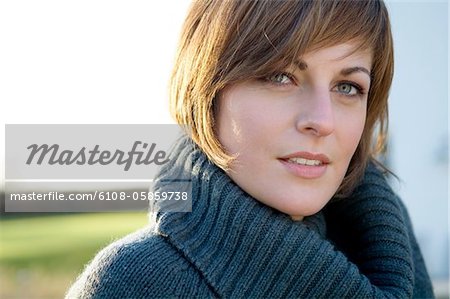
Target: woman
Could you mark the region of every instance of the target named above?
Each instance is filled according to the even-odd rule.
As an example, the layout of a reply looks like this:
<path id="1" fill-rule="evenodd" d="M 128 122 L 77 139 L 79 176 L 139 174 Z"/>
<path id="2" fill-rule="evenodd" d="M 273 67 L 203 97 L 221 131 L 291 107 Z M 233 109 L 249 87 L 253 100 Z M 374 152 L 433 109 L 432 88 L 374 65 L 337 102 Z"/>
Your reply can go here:
<path id="1" fill-rule="evenodd" d="M 182 138 L 173 152 L 169 163 L 162 167 L 155 190 L 170 191 L 171 185 L 165 182 L 180 176 L 189 176 L 192 182 L 192 213 L 169 213 L 154 207 L 151 226 L 112 244 L 99 253 L 69 291 L 67 297 L 97 298 L 196 297 L 267 298 L 279 297 L 324 298 L 433 297 L 430 281 L 405 208 L 389 187 L 373 156 L 372 135 L 378 123 L 378 146 L 383 145 L 387 119 L 387 99 L 393 73 L 393 49 L 388 14 L 382 1 L 231 1 L 194 1 L 185 22 L 171 84 L 172 112 L 178 123 L 189 126 L 188 137 Z"/>

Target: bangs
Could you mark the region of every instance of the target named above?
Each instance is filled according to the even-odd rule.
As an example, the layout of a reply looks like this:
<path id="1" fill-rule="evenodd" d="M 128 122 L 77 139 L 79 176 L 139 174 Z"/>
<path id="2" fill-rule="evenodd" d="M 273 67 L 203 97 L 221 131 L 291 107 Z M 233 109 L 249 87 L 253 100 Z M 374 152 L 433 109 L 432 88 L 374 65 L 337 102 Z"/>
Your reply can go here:
<path id="1" fill-rule="evenodd" d="M 221 72 L 223 83 L 228 84 L 253 77 L 263 76 L 273 71 L 286 68 L 300 57 L 307 52 L 351 41 L 356 43 L 355 49 L 349 55 L 357 51 L 370 49 L 376 53 L 382 48 L 386 38 L 386 28 L 389 21 L 382 3 L 378 1 L 344 0 L 325 0 L 291 1 L 247 1 L 247 5 L 243 5 L 240 1 L 236 1 L 235 17 L 226 25 L 234 27 L 227 43 L 228 49 L 224 51 L 220 65 L 226 66 Z M 246 15 L 239 16 L 240 11 Z"/>

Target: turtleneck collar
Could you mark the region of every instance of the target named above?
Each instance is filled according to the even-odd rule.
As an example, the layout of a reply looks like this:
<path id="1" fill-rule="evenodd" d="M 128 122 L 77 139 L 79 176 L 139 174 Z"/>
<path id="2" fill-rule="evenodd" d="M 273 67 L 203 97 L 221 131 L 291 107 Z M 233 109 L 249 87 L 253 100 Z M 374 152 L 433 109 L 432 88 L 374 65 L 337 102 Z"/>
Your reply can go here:
<path id="1" fill-rule="evenodd" d="M 332 298 L 350 297 L 367 298 L 379 298 L 388 296 L 409 297 L 413 294 L 414 281 L 412 256 L 409 235 L 397 199 L 380 173 L 368 170 L 353 199 L 345 200 L 341 210 L 338 203 L 334 204 L 332 210 L 338 213 L 337 218 L 356 217 L 346 234 L 362 232 L 356 240 L 346 239 L 357 248 L 361 249 L 355 258 L 357 264 L 350 262 L 343 252 L 336 249 L 325 236 L 325 219 L 322 212 L 297 222 L 288 216 L 262 204 L 247 194 L 228 177 L 224 172 L 209 161 L 190 139 L 185 137 L 181 139 L 174 151 L 170 161 L 161 170 L 155 186 L 155 191 L 163 191 L 171 187 L 162 181 L 190 177 L 192 182 L 192 212 L 176 213 L 157 211 L 153 213 L 154 232 L 162 236 L 198 270 L 216 296 L 230 298 L 254 297 L 263 298 L 309 297 Z M 341 226 L 341 220 L 330 225 Z"/>
<path id="2" fill-rule="evenodd" d="M 293 257 L 301 251 L 292 245 L 304 238 L 320 238 L 325 236 L 325 223 L 322 213 L 306 218 L 302 222 L 294 221 L 288 216 L 262 204 L 247 194 L 238 186 L 219 168 L 209 161 L 190 139 L 185 137 L 181 139 L 174 151 L 170 161 L 161 170 L 154 190 L 163 191 L 168 186 L 158 183 L 165 180 L 190 177 L 192 181 L 192 212 L 182 213 L 154 212 L 155 230 L 160 234 L 166 236 L 175 247 L 182 251 L 185 255 L 202 273 L 219 295 L 231 294 L 239 286 L 250 292 L 253 287 L 275 287 L 274 283 L 285 270 Z M 259 280 L 271 283 L 265 285 L 254 284 Z"/>

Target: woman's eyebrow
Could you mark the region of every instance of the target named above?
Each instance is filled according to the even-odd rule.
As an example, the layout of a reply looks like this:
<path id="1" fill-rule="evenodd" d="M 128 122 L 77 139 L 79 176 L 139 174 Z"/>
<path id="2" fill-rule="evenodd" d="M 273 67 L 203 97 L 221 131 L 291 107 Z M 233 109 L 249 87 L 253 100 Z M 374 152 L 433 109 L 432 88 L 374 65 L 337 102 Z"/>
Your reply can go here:
<path id="1" fill-rule="evenodd" d="M 340 73 L 344 76 L 347 76 L 353 73 L 358 72 L 362 72 L 366 74 L 370 77 L 371 77 L 371 73 L 370 72 L 367 68 L 359 66 L 354 66 L 356 67 L 351 67 L 342 69 Z M 299 70 L 303 71 L 307 69 L 308 67 L 307 63 L 305 61 L 301 60 L 297 60 L 295 61 L 295 65 Z"/>
<path id="2" fill-rule="evenodd" d="M 355 72 L 362 72 L 366 74 L 370 77 L 371 77 L 370 71 L 363 67 L 358 66 L 354 67 L 346 68 L 340 71 L 341 75 L 346 76 L 347 76 Z"/>

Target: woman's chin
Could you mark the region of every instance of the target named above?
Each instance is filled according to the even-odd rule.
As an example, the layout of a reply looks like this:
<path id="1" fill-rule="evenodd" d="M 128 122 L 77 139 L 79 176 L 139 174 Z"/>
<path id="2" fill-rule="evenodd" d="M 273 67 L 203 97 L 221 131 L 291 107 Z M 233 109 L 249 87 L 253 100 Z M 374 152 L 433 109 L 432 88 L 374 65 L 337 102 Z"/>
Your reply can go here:
<path id="1" fill-rule="evenodd" d="M 294 221 L 302 221 L 304 218 L 304 216 L 298 215 L 290 215 L 291 219 Z"/>
<path id="2" fill-rule="evenodd" d="M 315 214 L 319 212 L 323 207 L 323 205 L 320 205 L 316 206 L 308 206 L 307 208 L 303 207 L 294 207 L 282 209 L 278 210 L 290 216 L 291 219 L 295 221 L 300 221 L 304 219 L 304 218 Z"/>

